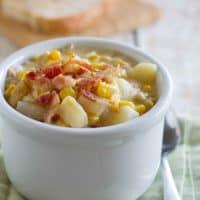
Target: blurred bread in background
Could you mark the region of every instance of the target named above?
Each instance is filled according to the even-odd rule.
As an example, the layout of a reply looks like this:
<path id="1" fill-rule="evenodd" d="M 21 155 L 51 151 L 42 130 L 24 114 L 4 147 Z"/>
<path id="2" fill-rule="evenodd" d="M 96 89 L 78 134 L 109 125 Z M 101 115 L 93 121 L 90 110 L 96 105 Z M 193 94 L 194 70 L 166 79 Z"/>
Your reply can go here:
<path id="1" fill-rule="evenodd" d="M 153 24 L 160 18 L 160 10 L 153 4 L 148 2 L 148 0 L 0 0 L 3 8 L 0 9 L 0 35 L 3 35 L 16 45 L 20 47 L 36 42 L 58 37 L 71 36 L 96 36 L 105 37 L 127 32 Z"/>
<path id="2" fill-rule="evenodd" d="M 106 11 L 108 7 L 109 1 L 107 0 L 0 0 L 1 6 L 2 14 L 7 17 L 28 26 L 32 29 L 39 32 L 48 33 L 65 33 L 78 32 L 88 27 L 94 23 L 103 16 Z"/>

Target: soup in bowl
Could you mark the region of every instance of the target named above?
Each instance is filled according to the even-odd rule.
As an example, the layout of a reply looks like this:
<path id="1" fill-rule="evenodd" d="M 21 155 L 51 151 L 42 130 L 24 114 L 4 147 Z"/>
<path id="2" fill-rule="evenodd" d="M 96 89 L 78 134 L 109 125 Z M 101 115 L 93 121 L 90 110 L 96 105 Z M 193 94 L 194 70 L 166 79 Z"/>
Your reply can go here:
<path id="1" fill-rule="evenodd" d="M 67 127 L 77 128 L 92 127 L 98 127 L 117 124 L 133 119 L 142 115 L 152 108 L 157 100 L 156 84 L 157 70 L 157 65 L 152 63 L 147 63 L 143 62 L 135 64 L 135 60 L 126 58 L 115 50 L 115 52 L 98 50 L 97 48 L 77 47 L 72 44 L 71 45 L 45 52 L 39 55 L 30 58 L 20 65 L 16 70 L 15 66 L 11 67 L 8 72 L 5 90 L 5 97 L 10 105 L 20 112 L 34 119 L 51 124 Z"/>
<path id="2" fill-rule="evenodd" d="M 10 179 L 19 192 L 31 199 L 46 200 L 95 200 L 120 200 L 137 198 L 150 186 L 157 172 L 160 162 L 164 117 L 169 106 L 172 90 L 172 85 L 170 77 L 165 67 L 153 58 L 139 49 L 115 42 L 103 39 L 75 37 L 56 39 L 32 45 L 20 50 L 9 57 L 1 64 L 0 73 L 0 85 L 1 89 L 0 98 L 1 111 L 2 147 L 4 152 L 6 169 Z"/>

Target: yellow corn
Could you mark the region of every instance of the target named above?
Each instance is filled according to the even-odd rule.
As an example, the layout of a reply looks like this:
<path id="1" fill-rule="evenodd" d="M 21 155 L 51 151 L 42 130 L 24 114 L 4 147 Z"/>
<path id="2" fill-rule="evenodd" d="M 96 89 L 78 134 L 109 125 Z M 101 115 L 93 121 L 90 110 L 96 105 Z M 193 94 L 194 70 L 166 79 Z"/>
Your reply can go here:
<path id="1" fill-rule="evenodd" d="M 111 98 L 112 94 L 111 88 L 108 84 L 101 82 L 98 84 L 97 91 L 97 95 L 104 98 Z"/>
<path id="2" fill-rule="evenodd" d="M 8 97 L 10 96 L 12 92 L 16 87 L 14 84 L 10 84 L 6 87 L 5 96 Z"/>
<path id="3" fill-rule="evenodd" d="M 75 98 L 76 96 L 75 90 L 70 86 L 68 86 L 64 87 L 60 92 L 59 95 L 62 100 L 66 97 L 69 96 L 71 96 Z"/>
<path id="4" fill-rule="evenodd" d="M 61 52 L 57 50 L 54 50 L 50 53 L 49 58 L 49 59 L 54 60 L 61 60 L 62 57 Z"/>
<path id="5" fill-rule="evenodd" d="M 115 65 L 124 66 L 128 64 L 123 60 L 121 59 L 116 59 L 114 63 Z"/>
<path id="6" fill-rule="evenodd" d="M 103 69 L 103 67 L 101 63 L 92 63 L 92 66 L 96 69 Z"/>
<path id="7" fill-rule="evenodd" d="M 75 57 L 75 53 L 72 51 L 68 51 L 67 54 L 67 58 L 69 59 L 73 59 L 71 58 Z"/>
<path id="8" fill-rule="evenodd" d="M 21 70 L 17 75 L 18 80 L 22 80 L 27 73 L 29 71 L 25 69 L 23 70 Z"/>
<path id="9" fill-rule="evenodd" d="M 98 59 L 99 57 L 99 56 L 96 52 L 92 52 L 86 55 L 86 56 L 90 61 L 94 61 Z"/>
<path id="10" fill-rule="evenodd" d="M 119 104 L 119 106 L 128 106 L 133 109 L 135 109 L 135 106 L 133 102 L 129 101 L 120 101 Z"/>
<path id="11" fill-rule="evenodd" d="M 142 104 L 139 105 L 138 104 L 135 108 L 135 112 L 136 111 L 141 114 L 143 114 L 146 110 L 146 106 Z"/>
<path id="12" fill-rule="evenodd" d="M 92 126 L 93 125 L 99 123 L 100 119 L 98 116 L 90 115 L 92 116 L 88 116 L 89 122 Z"/>
<path id="13" fill-rule="evenodd" d="M 143 91 L 146 92 L 151 92 L 152 90 L 152 89 L 151 85 L 144 85 L 143 87 Z"/>

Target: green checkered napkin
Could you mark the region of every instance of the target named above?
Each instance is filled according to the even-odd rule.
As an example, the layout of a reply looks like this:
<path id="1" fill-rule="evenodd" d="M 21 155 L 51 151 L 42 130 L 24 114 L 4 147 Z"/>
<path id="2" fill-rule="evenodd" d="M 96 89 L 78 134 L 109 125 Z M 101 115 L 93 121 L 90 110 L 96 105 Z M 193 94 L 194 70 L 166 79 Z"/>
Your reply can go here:
<path id="1" fill-rule="evenodd" d="M 170 165 L 175 179 L 177 184 L 178 189 L 183 200 L 196 200 L 200 199 L 200 139 L 200 119 L 181 118 L 180 121 L 182 133 L 182 141 L 178 148 L 169 156 Z M 7 175 L 5 171 L 2 152 L 0 150 L 0 200 L 26 200 L 18 194 L 9 181 Z M 162 194 L 163 186 L 161 177 L 159 172 L 157 177 L 153 184 L 150 188 L 139 200 L 162 200 Z"/>

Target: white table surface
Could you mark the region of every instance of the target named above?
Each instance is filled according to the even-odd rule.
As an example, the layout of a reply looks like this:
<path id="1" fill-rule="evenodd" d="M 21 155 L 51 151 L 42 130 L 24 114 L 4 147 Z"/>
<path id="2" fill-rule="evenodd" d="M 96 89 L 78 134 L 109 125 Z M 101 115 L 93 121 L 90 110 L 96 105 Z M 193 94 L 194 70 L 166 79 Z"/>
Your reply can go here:
<path id="1" fill-rule="evenodd" d="M 148 0 L 155 3 L 161 8 L 162 13 L 162 17 L 158 23 L 150 27 L 139 30 L 139 38 L 140 46 L 145 50 L 161 60 L 166 66 L 170 72 L 174 81 L 174 96 L 172 104 L 179 114 L 189 114 L 195 116 L 200 116 L 200 108 L 199 104 L 200 94 L 200 23 L 200 5 L 199 0 L 177 0 L 173 1 L 163 0 Z M 6 38 L 0 35 L 0 61 L 17 49 L 14 45 L 9 42 Z M 131 33 L 113 36 L 112 39 L 121 40 L 121 41 L 131 43 L 133 39 Z"/>

